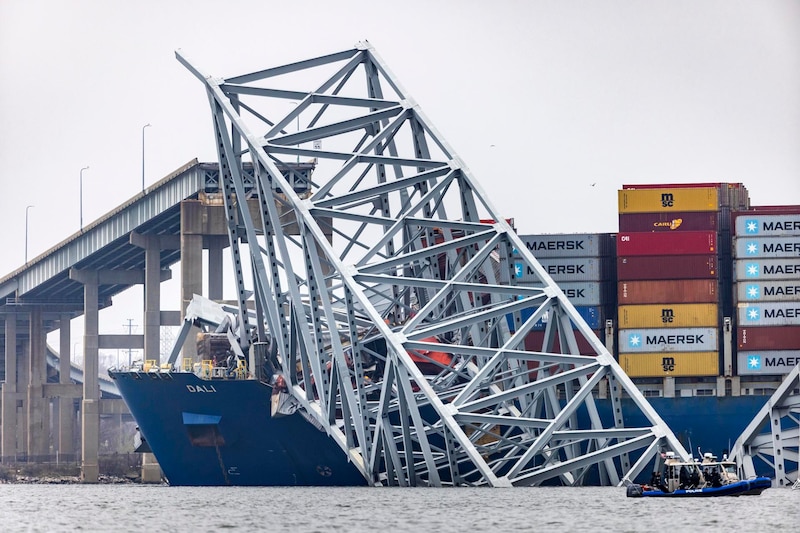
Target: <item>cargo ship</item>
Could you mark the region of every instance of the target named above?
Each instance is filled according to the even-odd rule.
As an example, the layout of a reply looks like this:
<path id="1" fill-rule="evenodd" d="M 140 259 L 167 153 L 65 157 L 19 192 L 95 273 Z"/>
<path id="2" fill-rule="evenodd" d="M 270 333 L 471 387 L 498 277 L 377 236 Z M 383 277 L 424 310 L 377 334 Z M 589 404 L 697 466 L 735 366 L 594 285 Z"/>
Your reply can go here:
<path id="1" fill-rule="evenodd" d="M 566 234 L 522 235 L 524 242 L 572 299 L 585 322 L 593 329 L 685 447 L 725 453 L 800 357 L 800 259 L 780 255 L 800 241 L 800 207 L 756 208 L 739 205 L 737 210 L 715 212 L 635 213 L 633 222 L 622 212 L 619 226 L 627 231 L 614 234 Z M 361 485 L 367 482 L 332 439 L 299 411 L 278 413 L 275 404 L 276 393 L 270 385 L 253 379 L 240 379 L 211 364 L 214 357 L 208 354 L 206 362 L 183 371 L 143 368 L 111 373 L 170 484 L 177 485 Z M 547 320 L 544 316 L 527 336 L 526 348 L 540 346 Z M 601 383 L 595 399 L 602 418 L 611 417 L 611 402 Z M 656 188 L 643 189 L 656 198 L 671 195 L 675 204 L 681 197 L 675 186 L 666 186 L 668 193 Z M 692 191 L 704 200 L 713 195 L 708 186 L 681 186 L 682 191 Z M 633 188 L 620 190 L 620 204 L 633 205 Z M 633 426 L 647 423 L 643 420 L 629 414 L 624 423 Z M 728 185 L 709 187 L 716 195 Z M 526 273 L 522 272 L 518 283 L 526 284 Z M 631 399 L 622 397 L 623 407 L 633 403 Z M 580 346 L 582 352 L 591 353 L 590 346 Z M 743 186 L 732 189 L 741 195 Z"/>
<path id="2" fill-rule="evenodd" d="M 615 483 L 644 464 L 670 450 L 688 460 L 687 447 L 723 454 L 790 370 L 800 344 L 794 314 L 798 306 L 793 287 L 747 287 L 744 294 L 759 293 L 782 305 L 738 301 L 739 283 L 798 281 L 799 259 L 790 254 L 800 239 L 800 209 L 752 209 L 746 188 L 740 183 L 624 185 L 618 194 L 619 232 L 611 234 L 522 235 L 498 217 L 475 181 L 366 42 L 355 49 L 224 80 L 203 73 L 179 51 L 176 57 L 205 86 L 211 104 L 236 290 L 235 309 L 190 312 L 170 358 L 110 372 L 169 482 L 175 485 L 431 485 L 534 485 L 546 482 L 589 483 L 593 474 L 603 483 Z M 332 66 L 317 85 L 320 92 L 306 94 L 246 85 L 316 68 Z M 275 167 L 275 161 L 303 156 L 335 163 L 313 179 L 288 181 Z M 202 343 L 218 334 L 228 343 L 213 343 L 176 363 L 193 325 L 204 324 Z M 245 95 L 266 104 L 302 99 L 290 113 L 243 103 Z M 244 153 L 259 167 L 251 191 L 242 172 Z M 349 85 L 352 73 L 364 71 L 366 83 Z M 263 136 L 251 133 L 251 119 L 267 129 Z M 299 123 L 303 111 L 313 116 L 304 130 Z M 284 131 L 296 119 L 296 133 Z"/>

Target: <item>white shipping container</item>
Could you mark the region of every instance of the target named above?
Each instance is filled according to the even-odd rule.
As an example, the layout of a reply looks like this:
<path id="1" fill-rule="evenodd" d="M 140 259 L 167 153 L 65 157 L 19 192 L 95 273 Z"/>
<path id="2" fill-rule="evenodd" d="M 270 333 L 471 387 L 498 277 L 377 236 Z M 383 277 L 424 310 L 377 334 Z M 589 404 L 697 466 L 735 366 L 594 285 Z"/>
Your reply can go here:
<path id="1" fill-rule="evenodd" d="M 568 258 L 550 258 L 538 259 L 539 263 L 555 282 L 569 281 L 600 281 L 604 279 L 603 273 L 608 267 L 605 259 L 593 257 L 572 257 Z M 525 265 L 522 261 L 513 263 L 516 281 L 523 283 L 535 282 L 539 280 L 533 270 Z"/>
<path id="2" fill-rule="evenodd" d="M 644 328 L 640 329 L 619 329 L 619 353 L 655 352 L 708 352 L 718 350 L 718 339 L 717 328 Z"/>
<path id="3" fill-rule="evenodd" d="M 761 215 L 755 214 L 740 215 L 736 217 L 735 230 L 735 236 L 766 236 L 789 235 L 800 235 L 800 214 L 766 215 Z"/>
<path id="4" fill-rule="evenodd" d="M 599 306 L 603 304 L 602 282 L 559 282 L 558 285 L 570 301 L 575 306 Z M 529 284 L 522 282 L 517 285 L 524 286 L 535 286 L 542 287 L 542 284 Z"/>
<path id="5" fill-rule="evenodd" d="M 800 279 L 800 258 L 796 259 L 739 259 L 735 261 L 736 266 L 735 277 L 737 281 L 766 280 L 796 280 Z"/>
<path id="6" fill-rule="evenodd" d="M 800 352 L 793 350 L 768 350 L 766 351 L 739 351 L 737 355 L 738 369 L 738 375 L 745 375 L 762 374 L 771 375 L 782 375 L 789 374 L 800 362 Z"/>
<path id="7" fill-rule="evenodd" d="M 738 303 L 738 324 L 744 326 L 771 326 L 800 325 L 800 302 L 761 302 L 757 303 Z"/>
<path id="8" fill-rule="evenodd" d="M 607 234 L 541 234 L 539 235 L 519 235 L 526 246 L 536 258 L 569 257 L 591 257 L 608 256 L 613 254 L 613 240 L 611 235 Z"/>
<path id="9" fill-rule="evenodd" d="M 746 258 L 770 258 L 793 257 L 800 257 L 800 235 L 796 236 L 756 237 L 738 237 L 734 239 L 734 257 L 741 259 Z"/>
<path id="10" fill-rule="evenodd" d="M 736 292 L 738 301 L 743 302 L 766 301 L 783 301 L 787 302 L 796 301 L 800 301 L 800 278 L 795 280 L 783 281 L 757 281 L 741 282 L 737 283 Z"/>

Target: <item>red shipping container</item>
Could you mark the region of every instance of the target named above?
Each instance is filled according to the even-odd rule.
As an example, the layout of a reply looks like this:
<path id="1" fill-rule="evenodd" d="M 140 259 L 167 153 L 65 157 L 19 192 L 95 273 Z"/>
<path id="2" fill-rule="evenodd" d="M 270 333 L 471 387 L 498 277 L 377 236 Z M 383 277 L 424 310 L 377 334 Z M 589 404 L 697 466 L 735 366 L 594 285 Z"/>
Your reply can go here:
<path id="1" fill-rule="evenodd" d="M 542 351 L 542 344 L 544 340 L 545 331 L 531 331 L 525 338 L 525 349 L 531 351 Z M 576 331 L 576 339 L 580 353 L 583 355 L 597 355 L 594 349 L 589 342 L 580 333 Z M 553 350 L 555 352 L 560 352 L 560 343 L 557 336 L 556 337 Z M 602 331 L 594 331 L 595 335 L 600 339 L 602 339 Z"/>
<path id="2" fill-rule="evenodd" d="M 682 212 L 678 213 L 668 212 L 642 213 L 619 213 L 619 232 L 667 232 L 678 231 L 682 232 L 691 231 L 718 231 L 720 226 L 719 222 L 720 212 L 715 211 L 699 212 Z"/>
<path id="3" fill-rule="evenodd" d="M 800 326 L 774 326 L 746 327 L 741 326 L 737 328 L 738 347 L 741 350 L 795 350 L 800 349 Z"/>
<path id="4" fill-rule="evenodd" d="M 694 255 L 690 256 L 645 256 L 617 257 L 617 276 L 619 280 L 668 280 L 691 279 L 715 279 L 719 276 L 717 256 L 713 255 Z"/>
<path id="5" fill-rule="evenodd" d="M 690 231 L 692 232 L 669 233 L 665 232 L 634 232 L 618 233 L 617 238 L 617 253 L 619 257 L 632 256 L 644 256 L 651 255 L 655 256 L 674 255 L 700 255 L 717 252 L 717 232 Z"/>
<path id="6" fill-rule="evenodd" d="M 641 304 L 684 303 L 719 303 L 718 284 L 717 280 L 700 279 L 696 280 L 681 280 L 633 281 L 619 281 L 618 286 L 618 305 Z"/>

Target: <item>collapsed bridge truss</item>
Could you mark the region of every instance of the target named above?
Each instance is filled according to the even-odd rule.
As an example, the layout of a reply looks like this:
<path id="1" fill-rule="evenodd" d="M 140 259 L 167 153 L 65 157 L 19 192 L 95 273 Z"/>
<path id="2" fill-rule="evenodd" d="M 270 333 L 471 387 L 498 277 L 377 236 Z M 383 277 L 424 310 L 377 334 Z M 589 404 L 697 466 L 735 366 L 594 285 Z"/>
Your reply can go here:
<path id="1" fill-rule="evenodd" d="M 350 50 L 225 79 L 209 77 L 179 51 L 176 56 L 205 85 L 212 110 L 237 288 L 242 349 L 252 342 L 271 343 L 266 382 L 280 374 L 301 409 L 327 431 L 371 484 L 409 486 L 583 484 L 591 477 L 603 484 L 618 484 L 633 478 L 668 449 L 688 458 L 684 449 L 506 221 L 489 202 L 481 186 L 395 78 L 370 44 L 362 42 Z M 278 163 L 312 157 L 317 167 L 308 182 L 289 182 L 278 169 Z M 627 393 L 652 424 L 646 427 L 625 427 L 618 397 Z M 613 414 L 603 417 L 592 394 L 602 385 L 612 390 Z M 525 345 L 534 323 L 545 317 L 547 325 L 542 345 Z M 242 169 L 245 162 L 255 167 L 256 188 L 246 193 Z M 523 268 L 539 282 L 520 285 L 517 280 Z M 583 337 L 592 349 L 581 355 L 578 338 Z M 258 209 L 247 208 L 247 197 L 257 200 Z M 256 312 L 247 313 L 251 294 Z M 523 321 L 523 309 L 533 309 L 531 316 Z"/>

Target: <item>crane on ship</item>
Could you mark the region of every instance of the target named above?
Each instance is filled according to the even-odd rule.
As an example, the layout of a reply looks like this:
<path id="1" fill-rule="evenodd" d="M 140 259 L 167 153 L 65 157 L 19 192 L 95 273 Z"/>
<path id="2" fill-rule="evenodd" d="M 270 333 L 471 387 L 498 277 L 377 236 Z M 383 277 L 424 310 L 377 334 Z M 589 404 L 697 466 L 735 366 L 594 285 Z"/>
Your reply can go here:
<path id="1" fill-rule="evenodd" d="M 670 450 L 685 460 L 690 456 L 488 198 L 479 181 L 440 134 L 371 45 L 365 41 L 348 50 L 223 79 L 210 76 L 179 50 L 176 57 L 204 86 L 211 107 L 237 292 L 235 323 L 229 323 L 243 358 L 250 352 L 249 371 L 272 384 L 279 378 L 304 416 L 325 430 L 370 484 L 392 486 L 526 486 L 546 484 L 582 485 L 592 478 L 608 486 L 629 482 Z M 312 177 L 303 183 L 278 171 L 280 162 L 311 158 L 316 165 Z M 619 400 L 627 394 L 650 423 L 642 427 L 627 427 Z M 601 414 L 594 400 L 599 388 L 609 390 L 614 412 Z M 543 342 L 534 346 L 525 340 L 542 317 L 548 318 Z M 245 188 L 243 164 L 254 166 L 255 187 Z M 519 283 L 523 273 L 537 282 Z"/>

